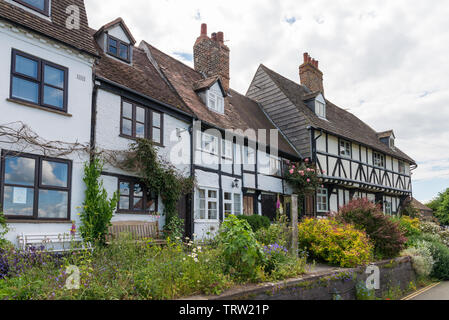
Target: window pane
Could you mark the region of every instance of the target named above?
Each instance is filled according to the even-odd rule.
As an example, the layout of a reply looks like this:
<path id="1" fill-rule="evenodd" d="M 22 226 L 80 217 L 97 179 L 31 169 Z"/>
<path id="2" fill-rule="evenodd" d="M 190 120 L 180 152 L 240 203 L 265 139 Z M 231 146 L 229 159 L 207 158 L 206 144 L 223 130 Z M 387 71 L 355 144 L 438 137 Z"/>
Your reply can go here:
<path id="1" fill-rule="evenodd" d="M 215 191 L 209 191 L 208 193 L 208 197 L 210 198 L 217 199 L 217 192 Z"/>
<path id="2" fill-rule="evenodd" d="M 65 71 L 60 69 L 55 68 L 51 66 L 45 65 L 44 70 L 44 83 L 49 84 L 60 88 L 64 88 L 65 75 Z"/>
<path id="3" fill-rule="evenodd" d="M 120 185 L 120 195 L 123 196 L 129 196 L 130 194 L 130 184 L 126 182 L 121 182 Z"/>
<path id="4" fill-rule="evenodd" d="M 234 214 L 239 215 L 241 214 L 241 195 L 239 194 L 234 194 Z"/>
<path id="5" fill-rule="evenodd" d="M 33 78 L 37 78 L 38 74 L 38 62 L 34 60 L 21 56 L 18 54 L 16 55 L 15 68 L 15 72 L 17 72 L 28 76 Z"/>
<path id="6" fill-rule="evenodd" d="M 52 87 L 44 86 L 44 104 L 54 106 L 62 109 L 64 106 L 64 91 L 62 90 L 56 89 Z"/>
<path id="7" fill-rule="evenodd" d="M 129 48 L 128 45 L 122 44 L 120 44 L 120 57 L 126 60 L 128 60 L 128 52 Z"/>
<path id="8" fill-rule="evenodd" d="M 214 220 L 218 219 L 217 208 L 217 203 L 215 202 L 209 202 L 208 204 L 208 208 L 209 218 L 210 220 Z"/>
<path id="9" fill-rule="evenodd" d="M 132 134 L 132 121 L 130 120 L 123 119 L 122 128 L 122 133 L 126 135 L 131 136 Z"/>
<path id="10" fill-rule="evenodd" d="M 133 109 L 132 104 L 125 102 L 123 102 L 123 117 L 130 119 L 132 119 L 132 115 Z"/>
<path id="11" fill-rule="evenodd" d="M 109 39 L 109 52 L 115 55 L 117 55 L 117 41 L 112 39 Z"/>
<path id="12" fill-rule="evenodd" d="M 12 97 L 18 98 L 27 101 L 35 103 L 39 103 L 39 86 L 37 83 L 25 80 L 21 78 L 15 77 L 13 77 L 12 92 Z"/>
<path id="13" fill-rule="evenodd" d="M 199 195 L 200 199 L 205 199 L 206 197 L 206 195 L 205 190 L 201 189 L 200 191 L 199 189 Z"/>
<path id="14" fill-rule="evenodd" d="M 153 129 L 153 141 L 157 143 L 161 143 L 161 133 L 160 129 L 154 128 Z"/>
<path id="15" fill-rule="evenodd" d="M 28 186 L 34 186 L 35 178 L 35 160 L 33 159 L 18 157 L 6 157 L 5 162 L 5 184 L 12 184 Z"/>
<path id="16" fill-rule="evenodd" d="M 136 121 L 144 123 L 145 121 L 145 109 L 140 107 L 136 107 Z"/>
<path id="17" fill-rule="evenodd" d="M 143 210 L 143 205 L 144 201 L 143 198 L 134 198 L 134 205 L 133 209 L 136 210 Z"/>
<path id="18" fill-rule="evenodd" d="M 39 190 L 39 203 L 38 214 L 39 218 L 67 218 L 68 214 L 68 193 L 66 192 L 45 190 Z"/>
<path id="19" fill-rule="evenodd" d="M 129 210 L 129 197 L 127 196 L 125 197 L 121 196 L 119 202 L 120 202 L 119 205 L 119 209 L 122 210 Z"/>
<path id="20" fill-rule="evenodd" d="M 30 188 L 25 188 L 13 187 L 5 186 L 4 191 L 4 199 L 3 210 L 5 215 L 10 216 L 33 216 L 34 196 L 34 189 Z"/>
<path id="21" fill-rule="evenodd" d="M 153 126 L 160 128 L 161 126 L 161 115 L 159 113 L 153 112 Z"/>
<path id="22" fill-rule="evenodd" d="M 145 125 L 140 123 L 136 123 L 136 137 L 139 138 L 144 138 L 145 136 Z"/>
<path id="23" fill-rule="evenodd" d="M 225 206 L 224 210 L 226 214 L 230 214 L 234 213 L 232 211 L 232 204 L 228 203 L 225 203 L 224 207 Z"/>
<path id="24" fill-rule="evenodd" d="M 45 0 L 21 0 L 21 1 L 30 5 L 42 11 L 45 10 Z"/>
<path id="25" fill-rule="evenodd" d="M 42 161 L 42 185 L 50 186 L 63 187 L 68 187 L 68 164 L 63 163 L 46 161 Z"/>
<path id="26" fill-rule="evenodd" d="M 225 192 L 224 195 L 224 200 L 232 200 L 232 194 L 230 193 Z"/>
<path id="27" fill-rule="evenodd" d="M 134 196 L 139 197 L 143 197 L 143 188 L 138 184 L 134 184 Z"/>

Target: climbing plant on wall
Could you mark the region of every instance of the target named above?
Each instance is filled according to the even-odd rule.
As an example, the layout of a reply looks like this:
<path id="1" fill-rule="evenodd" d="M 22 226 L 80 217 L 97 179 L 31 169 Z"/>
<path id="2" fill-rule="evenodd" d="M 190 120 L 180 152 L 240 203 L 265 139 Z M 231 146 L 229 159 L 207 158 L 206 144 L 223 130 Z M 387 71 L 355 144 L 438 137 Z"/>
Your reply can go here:
<path id="1" fill-rule="evenodd" d="M 130 149 L 122 162 L 122 166 L 127 170 L 137 173 L 148 188 L 160 195 L 164 205 L 164 214 L 166 217 L 166 225 L 170 225 L 172 218 L 177 216 L 177 204 L 183 195 L 192 192 L 194 185 L 194 179 L 190 177 L 186 177 L 172 165 L 159 157 L 157 150 L 152 141 L 145 139 L 138 139 L 136 142 L 130 145 Z"/>

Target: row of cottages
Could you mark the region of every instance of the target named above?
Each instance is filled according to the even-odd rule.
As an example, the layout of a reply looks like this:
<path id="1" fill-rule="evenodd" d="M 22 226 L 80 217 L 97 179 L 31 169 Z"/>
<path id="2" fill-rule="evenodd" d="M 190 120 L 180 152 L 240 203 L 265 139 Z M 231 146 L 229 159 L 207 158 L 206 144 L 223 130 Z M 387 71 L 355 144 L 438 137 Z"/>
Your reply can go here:
<path id="1" fill-rule="evenodd" d="M 324 186 L 318 190 L 316 196 L 307 198 L 305 206 L 306 213 L 321 215 L 330 211 L 334 212 L 354 198 L 367 198 L 382 205 L 384 213 L 390 215 L 399 213 L 402 206 L 412 194 L 412 172 L 417 166 L 416 162 L 397 147 L 393 130 L 385 132 L 377 132 L 352 114 L 326 99 L 323 82 L 323 74 L 319 69 L 319 62 L 304 53 L 304 62 L 299 68 L 300 84 L 286 78 L 264 66 L 260 65 L 246 95 L 258 102 L 273 121 L 293 144 L 303 157 L 311 158 L 323 173 Z"/>
<path id="2" fill-rule="evenodd" d="M 325 172 L 325 186 L 306 201 L 304 207 L 306 214 L 318 215 L 334 211 L 354 197 L 366 197 L 383 204 L 386 213 L 396 213 L 404 199 L 411 194 L 411 168 L 416 163 L 394 146 L 393 132 L 378 133 L 349 113 L 325 100 L 321 73 L 316 62 L 306 55 L 305 63 L 300 67 L 301 86 L 260 65 L 246 96 L 230 89 L 230 50 L 224 43 L 224 34 L 220 32 L 208 35 L 206 25 L 202 25 L 200 35 L 194 43 L 194 68 L 189 67 L 144 41 L 138 45 L 124 21 L 119 18 L 96 30 L 89 28 L 83 0 L 0 0 L 0 32 L 4 45 L 0 49 L 3 72 L 1 86 L 4 98 L 1 102 L 0 137 L 1 160 L 0 169 L 0 204 L 11 228 L 8 238 L 13 242 L 21 234 L 63 233 L 69 231 L 73 220 L 79 225 L 78 211 L 83 202 L 83 166 L 89 159 L 89 150 L 111 152 L 126 151 L 136 138 L 147 138 L 154 142 L 161 157 L 172 164 L 186 176 L 196 177 L 196 187 L 193 193 L 179 201 L 179 216 L 185 220 L 186 234 L 203 238 L 215 233 L 227 214 L 265 215 L 275 219 L 277 198 L 283 201 L 288 214 L 291 191 L 283 178 L 285 163 L 311 157 Z M 106 161 L 101 179 L 109 195 L 120 191 L 119 205 L 112 221 L 158 221 L 161 229 L 165 223 L 163 202 L 160 196 L 145 186 L 136 175 Z"/>

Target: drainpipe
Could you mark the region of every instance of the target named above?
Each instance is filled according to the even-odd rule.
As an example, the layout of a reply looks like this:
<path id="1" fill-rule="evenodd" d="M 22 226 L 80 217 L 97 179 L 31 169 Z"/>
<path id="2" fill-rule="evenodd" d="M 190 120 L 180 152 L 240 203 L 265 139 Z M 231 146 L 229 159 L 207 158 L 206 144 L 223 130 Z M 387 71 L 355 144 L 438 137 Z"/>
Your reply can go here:
<path id="1" fill-rule="evenodd" d="M 91 123 L 90 144 L 90 151 L 89 149 L 90 157 L 90 161 L 93 161 L 94 156 L 96 147 L 96 125 L 97 107 L 97 103 L 98 89 L 100 84 L 96 81 L 94 79 L 94 84 L 92 96 L 91 117 Z"/>

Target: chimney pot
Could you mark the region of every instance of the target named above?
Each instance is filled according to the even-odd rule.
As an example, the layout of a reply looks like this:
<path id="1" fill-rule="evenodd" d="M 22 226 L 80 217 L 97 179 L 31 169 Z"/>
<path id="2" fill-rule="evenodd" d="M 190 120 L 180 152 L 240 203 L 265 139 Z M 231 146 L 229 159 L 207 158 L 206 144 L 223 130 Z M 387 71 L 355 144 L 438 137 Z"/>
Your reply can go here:
<path id="1" fill-rule="evenodd" d="M 224 41 L 224 33 L 222 32 L 218 32 L 217 34 L 217 38 L 218 42 L 222 43 L 223 45 Z"/>
<path id="2" fill-rule="evenodd" d="M 205 23 L 204 22 L 201 26 L 201 36 L 207 36 L 207 24 Z"/>
<path id="3" fill-rule="evenodd" d="M 308 53 L 307 52 L 303 54 L 304 59 L 304 63 L 307 63 L 308 59 Z"/>
<path id="4" fill-rule="evenodd" d="M 217 33 L 213 32 L 215 33 L 211 33 L 213 34 L 211 36 L 212 40 L 217 41 Z"/>

